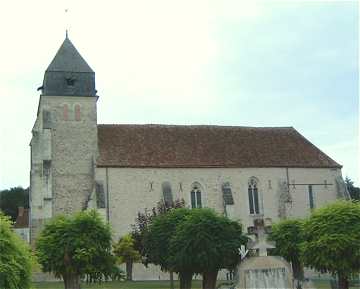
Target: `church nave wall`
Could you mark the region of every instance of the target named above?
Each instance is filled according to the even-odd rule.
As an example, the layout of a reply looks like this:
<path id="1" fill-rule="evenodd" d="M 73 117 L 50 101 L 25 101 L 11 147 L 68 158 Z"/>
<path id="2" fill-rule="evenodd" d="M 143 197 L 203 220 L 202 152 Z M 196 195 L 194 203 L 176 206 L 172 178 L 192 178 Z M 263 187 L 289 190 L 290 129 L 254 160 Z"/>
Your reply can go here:
<path id="1" fill-rule="evenodd" d="M 279 199 L 286 186 L 287 176 L 289 176 L 290 190 L 290 199 L 284 206 L 287 217 L 301 217 L 310 214 L 309 193 L 309 184 L 312 184 L 313 204 L 316 208 L 329 201 L 336 200 L 337 190 L 335 182 L 335 177 L 341 174 L 340 170 L 305 168 L 289 168 L 287 174 L 285 168 L 96 168 L 96 180 L 102 183 L 109 202 L 109 218 L 116 238 L 128 233 L 134 223 L 138 211 L 142 211 L 146 208 L 150 209 L 155 206 L 157 202 L 163 198 L 163 182 L 170 182 L 173 199 L 184 199 L 187 207 L 192 207 L 191 193 L 195 185 L 201 192 L 201 206 L 213 208 L 220 213 L 224 213 L 223 185 L 228 183 L 235 204 L 226 206 L 226 214 L 233 219 L 240 220 L 246 230 L 248 226 L 253 226 L 253 220 L 259 217 L 268 218 L 275 223 L 279 218 L 281 203 Z M 251 214 L 249 195 L 249 182 L 252 178 L 256 183 L 256 189 L 251 191 L 253 198 L 257 191 L 258 197 L 258 209 L 253 205 L 253 214 Z"/>

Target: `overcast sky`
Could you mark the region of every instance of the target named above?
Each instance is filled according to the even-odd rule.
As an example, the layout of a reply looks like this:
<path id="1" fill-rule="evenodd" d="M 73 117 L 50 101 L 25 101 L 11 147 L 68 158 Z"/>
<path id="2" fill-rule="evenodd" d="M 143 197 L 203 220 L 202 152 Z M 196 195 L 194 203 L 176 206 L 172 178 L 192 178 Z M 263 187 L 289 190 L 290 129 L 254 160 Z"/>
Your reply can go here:
<path id="1" fill-rule="evenodd" d="M 96 84 L 99 96 L 98 107 L 98 123 L 210 124 L 250 126 L 292 126 L 322 150 L 343 166 L 343 176 L 347 175 L 359 184 L 358 125 L 358 65 L 358 2 L 296 1 L 195 1 L 149 0 L 139 1 L 11 1 L 1 2 L 0 17 L 0 34 L 2 38 L 0 52 L 0 133 L 0 189 L 19 185 L 28 187 L 29 179 L 31 130 L 36 117 L 39 94 L 35 89 L 42 85 L 43 74 L 64 39 L 67 26 L 70 39 L 96 73 Z M 64 16 L 66 7 L 70 11 Z"/>

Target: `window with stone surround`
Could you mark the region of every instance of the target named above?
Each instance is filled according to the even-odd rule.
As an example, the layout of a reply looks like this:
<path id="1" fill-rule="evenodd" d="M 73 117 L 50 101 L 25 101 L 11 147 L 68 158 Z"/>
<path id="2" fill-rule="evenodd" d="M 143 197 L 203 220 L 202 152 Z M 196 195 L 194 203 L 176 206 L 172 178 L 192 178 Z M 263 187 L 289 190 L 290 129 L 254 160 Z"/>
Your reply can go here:
<path id="1" fill-rule="evenodd" d="M 97 208 L 105 208 L 106 206 L 105 196 L 104 187 L 103 183 L 97 181 L 96 184 L 96 200 Z"/>
<path id="2" fill-rule="evenodd" d="M 248 183 L 248 190 L 249 208 L 250 214 L 260 214 L 259 198 L 258 185 L 258 181 L 255 177 L 251 177 Z"/>
<path id="3" fill-rule="evenodd" d="M 75 106 L 75 119 L 76 121 L 80 121 L 81 119 L 81 115 L 80 106 L 81 105 L 77 104 Z"/>
<path id="4" fill-rule="evenodd" d="M 222 187 L 223 199 L 224 205 L 233 205 L 234 203 L 234 201 L 230 184 L 229 182 L 225 182 L 227 183 L 223 183 Z"/>
<path id="5" fill-rule="evenodd" d="M 173 203 L 173 199 L 171 185 L 169 182 L 164 182 L 162 185 L 163 198 L 164 202 L 167 207 L 171 206 Z"/>
<path id="6" fill-rule="evenodd" d="M 195 183 L 192 185 L 192 189 L 190 194 L 191 200 L 191 207 L 194 208 L 202 208 L 202 189 L 199 183 Z"/>

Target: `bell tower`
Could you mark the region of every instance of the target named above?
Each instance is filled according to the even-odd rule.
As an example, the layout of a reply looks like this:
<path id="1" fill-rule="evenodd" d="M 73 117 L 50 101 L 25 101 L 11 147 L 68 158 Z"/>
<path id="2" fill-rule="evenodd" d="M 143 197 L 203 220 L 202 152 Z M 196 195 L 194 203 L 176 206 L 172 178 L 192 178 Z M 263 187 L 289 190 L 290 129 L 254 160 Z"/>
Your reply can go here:
<path id="1" fill-rule="evenodd" d="M 67 36 L 45 72 L 43 84 L 40 88 L 41 92 L 36 119 L 32 132 L 31 147 L 30 198 L 31 215 L 30 219 L 31 237 L 32 243 L 46 220 L 59 214 L 70 214 L 87 208 L 90 196 L 94 189 L 95 162 L 97 153 L 97 116 L 96 107 L 97 97 L 95 87 L 95 73 L 86 62 Z"/>

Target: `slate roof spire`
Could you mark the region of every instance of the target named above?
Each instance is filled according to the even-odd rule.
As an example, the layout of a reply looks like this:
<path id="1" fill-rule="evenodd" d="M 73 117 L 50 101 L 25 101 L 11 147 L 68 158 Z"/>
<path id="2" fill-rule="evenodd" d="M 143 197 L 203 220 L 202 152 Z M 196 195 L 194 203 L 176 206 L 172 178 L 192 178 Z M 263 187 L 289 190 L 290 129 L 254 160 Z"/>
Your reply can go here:
<path id="1" fill-rule="evenodd" d="M 45 72 L 43 86 L 43 95 L 62 96 L 96 96 L 95 83 L 95 73 L 80 54 L 68 37 L 68 34 L 66 30 L 66 37 L 56 54 L 54 58 L 48 67 Z"/>

